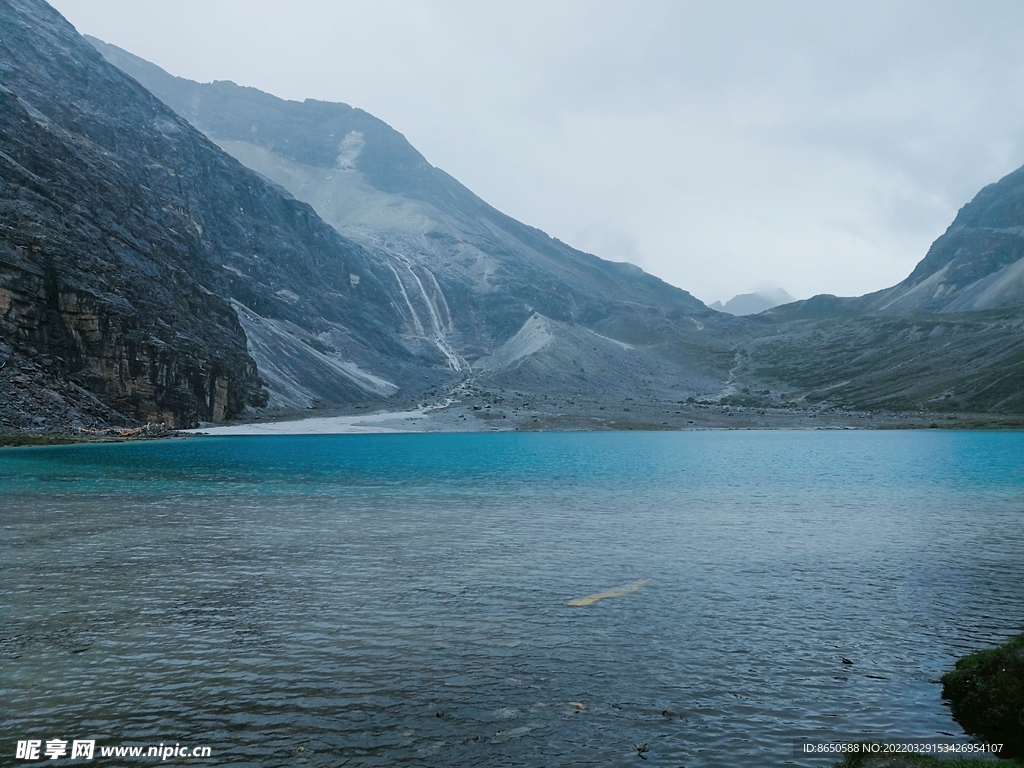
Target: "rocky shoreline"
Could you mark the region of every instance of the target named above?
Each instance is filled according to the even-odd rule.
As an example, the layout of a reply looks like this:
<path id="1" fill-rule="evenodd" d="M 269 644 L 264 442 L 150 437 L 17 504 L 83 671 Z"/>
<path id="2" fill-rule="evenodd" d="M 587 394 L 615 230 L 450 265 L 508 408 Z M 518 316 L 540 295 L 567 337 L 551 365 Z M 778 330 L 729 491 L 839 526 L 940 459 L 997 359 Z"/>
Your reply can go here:
<path id="1" fill-rule="evenodd" d="M 216 432 L 251 432 L 242 428 L 263 425 L 283 425 L 271 431 L 281 433 L 326 432 L 621 431 L 848 429 L 960 429 L 1009 430 L 1024 429 L 1024 415 L 975 413 L 874 412 L 832 408 L 764 408 L 705 403 L 642 401 L 631 399 L 615 403 L 580 396 L 544 395 L 469 390 L 447 403 L 389 401 L 383 406 L 357 405 L 344 408 L 257 413 L 217 425 L 202 425 Z M 58 409 L 42 418 L 37 416 L 18 419 L 0 411 L 0 445 L 30 445 L 162 438 L 182 433 L 163 424 L 144 424 L 128 421 L 120 425 L 94 424 Z M 338 429 L 323 423 L 336 420 Z"/>

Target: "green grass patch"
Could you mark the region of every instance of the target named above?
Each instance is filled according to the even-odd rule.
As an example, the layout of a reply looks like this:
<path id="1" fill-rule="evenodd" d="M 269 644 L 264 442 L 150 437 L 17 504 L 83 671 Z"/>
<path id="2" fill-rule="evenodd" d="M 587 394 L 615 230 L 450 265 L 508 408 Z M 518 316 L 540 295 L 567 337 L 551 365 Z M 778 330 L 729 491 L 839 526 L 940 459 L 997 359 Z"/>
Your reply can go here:
<path id="1" fill-rule="evenodd" d="M 958 660 L 954 669 L 942 676 L 943 697 L 949 700 L 953 717 L 967 732 L 984 741 L 1005 743 L 1004 754 L 1017 759 L 1024 758 L 1024 634 L 998 647 L 974 652 Z"/>

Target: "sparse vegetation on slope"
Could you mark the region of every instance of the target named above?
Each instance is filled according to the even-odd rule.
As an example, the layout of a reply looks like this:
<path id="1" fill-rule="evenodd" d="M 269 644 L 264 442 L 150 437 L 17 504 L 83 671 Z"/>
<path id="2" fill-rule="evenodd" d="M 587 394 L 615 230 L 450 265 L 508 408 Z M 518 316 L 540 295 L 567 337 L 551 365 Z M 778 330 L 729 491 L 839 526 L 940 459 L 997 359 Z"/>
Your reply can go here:
<path id="1" fill-rule="evenodd" d="M 793 322 L 765 329 L 769 332 L 742 348 L 749 357 L 743 374 L 752 380 L 786 392 L 789 400 L 858 409 L 944 413 L 1024 413 L 1024 310 L 1010 310 L 902 317 L 873 315 Z"/>

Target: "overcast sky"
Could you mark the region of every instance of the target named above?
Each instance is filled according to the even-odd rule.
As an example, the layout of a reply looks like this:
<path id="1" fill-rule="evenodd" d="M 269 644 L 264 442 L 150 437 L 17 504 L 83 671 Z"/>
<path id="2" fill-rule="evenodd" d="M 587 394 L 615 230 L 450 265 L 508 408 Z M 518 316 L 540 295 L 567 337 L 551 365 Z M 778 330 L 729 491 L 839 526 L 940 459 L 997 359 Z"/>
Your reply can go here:
<path id="1" fill-rule="evenodd" d="M 424 155 L 500 210 L 603 258 L 632 262 L 709 302 L 763 287 L 780 286 L 799 298 L 818 293 L 857 295 L 900 282 L 978 189 L 1024 164 L 1024 2 L 788 2 L 606 2 L 587 0 L 457 2 L 306 0 L 50 0 L 80 30 L 127 49 L 177 75 L 201 81 L 227 79 L 287 98 L 341 101 L 367 110 L 403 133 Z"/>

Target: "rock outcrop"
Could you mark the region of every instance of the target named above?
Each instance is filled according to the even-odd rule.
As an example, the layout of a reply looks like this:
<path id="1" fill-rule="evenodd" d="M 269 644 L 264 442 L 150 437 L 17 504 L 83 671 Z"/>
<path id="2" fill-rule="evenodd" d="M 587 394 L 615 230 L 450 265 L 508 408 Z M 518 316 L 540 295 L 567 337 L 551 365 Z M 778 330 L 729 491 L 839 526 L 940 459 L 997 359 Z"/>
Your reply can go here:
<path id="1" fill-rule="evenodd" d="M 998 647 L 979 651 L 966 655 L 957 661 L 955 667 L 942 677 L 943 697 L 949 699 L 953 716 L 967 732 L 983 741 L 1004 744 L 1000 757 L 1018 759 L 1024 758 L 1024 636 L 1019 636 Z"/>

